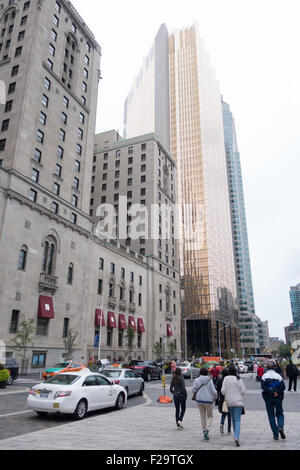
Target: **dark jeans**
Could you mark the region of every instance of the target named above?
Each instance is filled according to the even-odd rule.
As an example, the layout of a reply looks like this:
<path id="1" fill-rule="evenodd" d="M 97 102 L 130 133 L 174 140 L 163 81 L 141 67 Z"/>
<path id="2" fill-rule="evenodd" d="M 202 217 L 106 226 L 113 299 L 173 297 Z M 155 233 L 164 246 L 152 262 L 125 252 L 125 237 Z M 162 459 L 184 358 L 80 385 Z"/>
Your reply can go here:
<path id="1" fill-rule="evenodd" d="M 282 405 L 282 398 L 266 397 L 266 396 L 262 398 L 264 398 L 269 421 L 271 429 L 272 429 L 274 437 L 278 437 L 278 428 L 283 428 L 284 426 L 284 417 Z M 277 424 L 276 422 L 277 419 Z"/>
<path id="2" fill-rule="evenodd" d="M 231 428 L 231 414 L 229 413 L 222 413 L 221 418 L 221 423 L 219 423 L 223 426 L 224 426 L 226 418 L 227 416 L 227 420 L 228 432 L 230 432 Z"/>
<path id="3" fill-rule="evenodd" d="M 292 388 L 292 385 L 295 392 L 297 388 L 297 377 L 289 377 L 289 386 L 288 390 L 289 392 Z"/>
<path id="4" fill-rule="evenodd" d="M 180 421 L 182 422 L 186 409 L 186 399 L 185 395 L 184 397 L 175 396 L 174 394 L 173 398 L 176 411 L 175 414 L 176 422 L 177 424 L 179 420 Z"/>

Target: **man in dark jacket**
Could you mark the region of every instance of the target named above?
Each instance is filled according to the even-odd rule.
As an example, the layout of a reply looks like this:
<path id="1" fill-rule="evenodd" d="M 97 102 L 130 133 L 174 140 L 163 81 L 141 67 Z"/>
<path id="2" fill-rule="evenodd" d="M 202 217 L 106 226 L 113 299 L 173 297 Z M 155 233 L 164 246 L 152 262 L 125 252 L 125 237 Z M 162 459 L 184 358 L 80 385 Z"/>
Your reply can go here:
<path id="1" fill-rule="evenodd" d="M 297 382 L 298 370 L 295 364 L 294 365 L 291 359 L 286 369 L 286 373 L 288 378 L 289 378 L 289 386 L 288 391 L 291 391 L 293 384 L 293 388 L 295 392 L 297 388 Z"/>
<path id="2" fill-rule="evenodd" d="M 279 433 L 282 439 L 285 439 L 284 426 L 284 416 L 282 406 L 284 396 L 285 384 L 283 380 L 281 375 L 280 375 L 274 371 L 274 367 L 272 363 L 268 363 L 266 373 L 262 376 L 261 381 L 262 396 L 265 402 L 267 412 L 270 425 L 273 432 L 273 436 L 275 440 L 278 440 Z"/>

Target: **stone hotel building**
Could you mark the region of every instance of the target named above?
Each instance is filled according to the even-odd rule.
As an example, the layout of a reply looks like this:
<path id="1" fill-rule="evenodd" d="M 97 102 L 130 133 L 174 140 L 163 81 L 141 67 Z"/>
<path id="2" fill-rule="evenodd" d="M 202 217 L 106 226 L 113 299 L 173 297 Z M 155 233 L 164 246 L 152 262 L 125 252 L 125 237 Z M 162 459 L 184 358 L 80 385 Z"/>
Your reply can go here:
<path id="1" fill-rule="evenodd" d="M 97 236 L 97 221 L 90 216 L 91 186 L 93 175 L 94 139 L 100 69 L 101 49 L 94 36 L 70 2 L 63 0 L 46 0 L 15 1 L 9 0 L 0 5 L 0 80 L 6 84 L 6 101 L 0 107 L 0 340 L 5 343 L 7 356 L 19 357 L 11 341 L 19 327 L 21 318 L 34 319 L 36 330 L 28 355 L 28 369 L 43 368 L 64 358 L 66 350 L 64 342 L 71 330 L 78 332 L 72 359 L 85 363 L 91 358 L 98 358 L 100 324 L 101 328 L 100 357 L 121 360 L 131 358 L 153 359 L 153 343 L 160 342 L 167 337 L 176 344 L 176 353 L 180 355 L 179 290 L 175 292 L 175 301 L 171 303 L 166 292 L 156 293 L 156 286 L 168 281 L 173 292 L 178 284 L 161 272 L 154 256 L 147 256 L 117 239 L 107 239 Z M 129 351 L 125 333 L 129 323 L 135 331 L 133 349 Z M 174 303 L 176 316 L 169 312 Z"/>

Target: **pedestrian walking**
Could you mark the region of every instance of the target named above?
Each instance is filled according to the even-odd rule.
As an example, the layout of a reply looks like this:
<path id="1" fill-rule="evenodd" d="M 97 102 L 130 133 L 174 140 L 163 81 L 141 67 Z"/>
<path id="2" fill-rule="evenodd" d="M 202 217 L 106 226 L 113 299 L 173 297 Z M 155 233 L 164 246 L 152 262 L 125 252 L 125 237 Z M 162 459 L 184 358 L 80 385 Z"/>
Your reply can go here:
<path id="1" fill-rule="evenodd" d="M 286 368 L 286 374 L 289 379 L 289 386 L 288 391 L 291 391 L 292 387 L 292 385 L 295 392 L 297 389 L 297 385 L 298 369 L 295 364 L 294 365 L 291 359 L 289 362 L 289 363 Z"/>
<path id="2" fill-rule="evenodd" d="M 185 382 L 181 372 L 181 368 L 176 368 L 171 381 L 170 387 L 170 391 L 173 395 L 173 399 L 175 407 L 175 416 L 176 424 L 178 429 L 183 429 L 182 423 L 186 408 L 187 390 L 186 392 Z"/>
<path id="3" fill-rule="evenodd" d="M 228 371 L 228 375 L 224 378 L 221 390 L 221 392 L 225 397 L 225 401 L 231 416 L 234 432 L 234 437 L 236 446 L 240 448 L 240 441 L 239 443 L 240 436 L 241 420 L 241 416 L 244 411 L 244 401 L 243 397 L 246 391 L 246 389 L 243 380 L 238 376 L 234 365 L 230 365 Z"/>
<path id="4" fill-rule="evenodd" d="M 276 361 L 274 367 L 275 372 L 276 372 L 283 377 L 283 372 L 281 367 L 278 361 Z"/>
<path id="5" fill-rule="evenodd" d="M 253 367 L 253 371 L 256 381 L 258 381 L 258 377 L 257 374 L 258 366 L 257 362 L 255 362 Z"/>
<path id="6" fill-rule="evenodd" d="M 206 367 L 202 367 L 200 371 L 200 376 L 196 379 L 192 388 L 192 394 L 196 393 L 196 399 L 201 418 L 201 422 L 204 438 L 205 440 L 209 440 L 209 432 L 211 428 L 213 415 L 213 404 L 218 395 L 215 387 Z"/>
<path id="7" fill-rule="evenodd" d="M 171 370 L 172 374 L 174 374 L 176 370 L 177 366 L 175 361 L 173 360 L 172 359 L 171 366 Z"/>
<path id="8" fill-rule="evenodd" d="M 262 376 L 261 383 L 262 395 L 265 402 L 266 408 L 271 429 L 272 430 L 274 439 L 277 441 L 280 433 L 281 438 L 285 440 L 284 425 L 284 417 L 282 405 L 284 397 L 285 384 L 283 379 L 281 375 L 275 372 L 273 363 L 268 363 L 266 373 Z"/>
<path id="9" fill-rule="evenodd" d="M 218 409 L 221 414 L 220 430 L 221 434 L 224 434 L 224 427 L 226 419 L 227 417 L 227 429 L 229 434 L 231 431 L 231 416 L 227 407 L 225 400 L 225 398 L 221 391 L 222 386 L 224 378 L 228 375 L 228 369 L 226 368 L 222 371 L 221 375 L 218 380 L 216 390 L 217 388 L 218 396 L 217 401 L 218 405 Z"/>
<path id="10" fill-rule="evenodd" d="M 220 372 L 218 368 L 217 369 L 216 364 L 213 364 L 213 366 L 209 371 L 213 379 L 214 386 L 216 387 L 217 381 L 218 381 L 219 373 Z"/>
<path id="11" fill-rule="evenodd" d="M 260 382 L 263 375 L 265 370 L 264 369 L 263 365 L 261 364 L 259 364 L 257 371 L 258 382 L 259 380 Z"/>

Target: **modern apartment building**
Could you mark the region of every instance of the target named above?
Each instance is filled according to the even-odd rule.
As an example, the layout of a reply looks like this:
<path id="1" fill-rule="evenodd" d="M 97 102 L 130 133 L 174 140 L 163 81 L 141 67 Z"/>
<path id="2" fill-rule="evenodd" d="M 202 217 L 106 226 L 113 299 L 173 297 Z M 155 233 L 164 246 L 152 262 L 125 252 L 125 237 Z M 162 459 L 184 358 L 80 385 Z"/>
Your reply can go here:
<path id="1" fill-rule="evenodd" d="M 248 354 L 259 354 L 261 347 L 260 335 L 259 335 L 257 318 L 255 314 L 255 310 L 250 259 L 244 195 L 240 156 L 237 141 L 235 126 L 235 121 L 229 105 L 222 100 L 222 107 L 227 167 L 229 196 L 230 200 L 231 217 L 235 266 L 237 289 L 237 296 L 241 347 L 244 352 Z"/>
<path id="2" fill-rule="evenodd" d="M 99 351 L 99 334 L 101 329 L 100 357 L 121 360 L 132 358 L 151 359 L 153 355 L 153 340 L 158 341 L 167 330 L 167 343 L 176 338 L 180 349 L 180 332 L 165 319 L 165 301 L 171 299 L 165 293 L 161 295 L 161 313 L 154 295 L 159 288 L 161 273 L 151 257 L 146 257 L 113 240 L 109 242 L 96 236 L 95 227 L 90 216 L 90 194 L 93 169 L 94 141 L 101 49 L 94 36 L 70 2 L 65 0 L 29 1 L 3 1 L 0 12 L 1 32 L 0 80 L 5 83 L 7 93 L 6 102 L 0 106 L 0 340 L 6 344 L 6 355 L 18 357 L 12 340 L 23 318 L 34 320 L 35 329 L 28 353 L 29 369 L 41 368 L 62 360 L 66 352 L 65 341 L 71 330 L 77 334 L 74 350 L 74 360 L 86 363 L 90 357 L 97 358 Z M 126 338 L 126 329 L 129 324 L 134 331 L 133 344 L 129 349 Z M 118 295 L 119 285 L 123 281 L 127 303 Z"/>
<path id="3" fill-rule="evenodd" d="M 187 338 L 189 349 L 196 353 L 210 353 L 217 354 L 225 350 L 240 352 L 236 288 L 226 162 L 221 101 L 219 86 L 196 24 L 191 27 L 173 33 L 168 36 L 168 46 L 170 137 L 170 152 L 177 165 L 178 200 L 182 208 L 180 228 L 180 260 L 182 283 L 184 288 L 183 329 L 183 339 Z M 126 102 L 125 125 L 127 139 L 137 130 L 128 116 L 133 116 L 137 102 L 142 102 L 139 96 L 140 90 L 144 90 L 143 79 L 143 66 L 139 79 L 139 87 L 134 86 Z M 143 132 L 156 132 L 160 135 L 159 122 L 153 118 Z M 157 89 L 156 76 L 152 73 L 150 90 Z M 152 100 L 152 118 L 156 116 L 157 103 Z M 143 91 L 146 100 L 150 99 L 147 91 Z M 162 34 L 159 41 L 166 41 Z M 135 101 L 135 94 L 139 97 Z"/>

